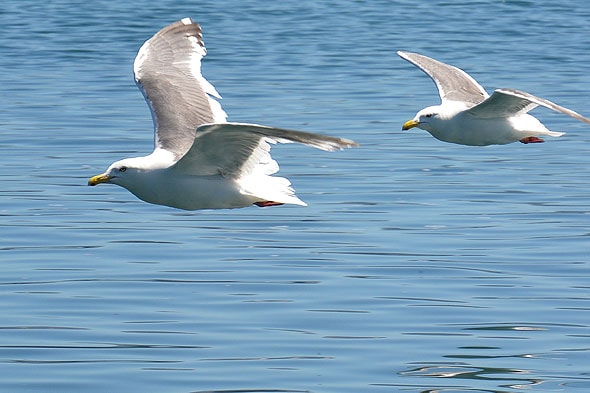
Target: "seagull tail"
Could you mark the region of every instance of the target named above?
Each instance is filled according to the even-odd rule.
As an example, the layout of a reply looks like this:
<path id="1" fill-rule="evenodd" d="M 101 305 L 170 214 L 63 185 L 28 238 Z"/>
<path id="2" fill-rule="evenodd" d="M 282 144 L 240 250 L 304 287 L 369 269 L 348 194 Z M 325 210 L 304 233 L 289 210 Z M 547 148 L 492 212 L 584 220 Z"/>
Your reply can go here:
<path id="1" fill-rule="evenodd" d="M 297 197 L 293 188 L 292 188 L 289 180 L 285 178 L 257 174 L 259 175 L 246 176 L 239 179 L 238 182 L 241 187 L 241 191 L 243 194 L 252 196 L 259 202 L 272 202 L 278 204 L 293 204 L 303 206 L 307 206 L 307 204 Z"/>
<path id="2" fill-rule="evenodd" d="M 565 135 L 565 132 L 558 132 L 552 131 L 548 131 L 543 135 L 548 135 L 554 137 L 559 137 Z"/>

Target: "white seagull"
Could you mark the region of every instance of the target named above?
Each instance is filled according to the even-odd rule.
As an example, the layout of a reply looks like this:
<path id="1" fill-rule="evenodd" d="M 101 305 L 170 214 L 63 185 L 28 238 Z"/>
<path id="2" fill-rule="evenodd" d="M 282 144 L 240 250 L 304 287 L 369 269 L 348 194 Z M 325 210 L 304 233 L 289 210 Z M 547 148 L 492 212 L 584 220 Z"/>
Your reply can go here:
<path id="1" fill-rule="evenodd" d="M 426 130 L 433 136 L 442 141 L 466 145 L 480 146 L 498 144 L 506 144 L 518 141 L 525 143 L 545 142 L 536 135 L 546 135 L 558 137 L 565 133 L 549 131 L 538 119 L 526 113 L 538 106 L 542 106 L 567 115 L 586 123 L 590 123 L 590 119 L 550 101 L 519 90 L 503 88 L 495 90 L 491 96 L 474 79 L 461 69 L 455 67 L 416 53 L 397 51 L 398 55 L 419 68 L 433 79 L 438 89 L 441 100 L 441 105 L 427 107 L 419 111 L 413 119 L 404 123 L 401 130 L 407 130 L 416 127 Z"/>
<path id="2" fill-rule="evenodd" d="M 152 153 L 143 157 L 128 158 L 112 163 L 105 172 L 89 179 L 88 184 L 92 186 L 102 183 L 112 183 L 125 188 L 143 201 L 188 210 L 244 207 L 249 205 L 270 206 L 285 204 L 307 205 L 295 195 L 288 179 L 270 176 L 278 171 L 279 165 L 270 156 L 270 144 L 296 142 L 328 151 L 357 146 L 355 141 L 304 132 L 268 127 L 254 124 L 226 123 L 226 115 L 217 99 L 221 98 L 215 89 L 201 74 L 201 60 L 206 54 L 200 26 L 189 18 L 185 18 L 162 29 L 142 45 L 134 61 L 135 80 L 151 109 L 155 132 L 155 147 Z"/>

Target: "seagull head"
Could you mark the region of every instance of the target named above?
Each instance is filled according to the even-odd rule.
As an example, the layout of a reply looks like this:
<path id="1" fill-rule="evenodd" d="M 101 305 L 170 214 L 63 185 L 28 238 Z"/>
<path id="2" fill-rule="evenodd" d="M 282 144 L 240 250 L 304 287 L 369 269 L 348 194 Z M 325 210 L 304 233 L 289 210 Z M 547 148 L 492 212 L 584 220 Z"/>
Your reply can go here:
<path id="1" fill-rule="evenodd" d="M 429 131 L 432 129 L 432 125 L 436 123 L 439 118 L 439 106 L 430 106 L 419 111 L 414 118 L 405 122 L 402 127 L 403 131 L 416 127 Z"/>
<path id="2" fill-rule="evenodd" d="M 123 159 L 112 163 L 104 173 L 91 177 L 88 181 L 88 186 L 94 186 L 103 183 L 110 183 L 118 185 L 128 189 L 136 184 L 144 181 L 145 176 L 163 169 L 169 168 L 176 160 L 171 152 L 161 149 L 157 149 L 151 154 L 144 157 L 136 157 Z"/>
<path id="3" fill-rule="evenodd" d="M 91 177 L 88 181 L 88 186 L 95 186 L 102 183 L 111 183 L 123 186 L 124 188 L 126 183 L 132 182 L 132 179 L 138 175 L 141 171 L 141 167 L 136 164 L 137 158 L 129 158 L 127 159 L 119 160 L 110 165 L 108 169 L 104 173 Z"/>

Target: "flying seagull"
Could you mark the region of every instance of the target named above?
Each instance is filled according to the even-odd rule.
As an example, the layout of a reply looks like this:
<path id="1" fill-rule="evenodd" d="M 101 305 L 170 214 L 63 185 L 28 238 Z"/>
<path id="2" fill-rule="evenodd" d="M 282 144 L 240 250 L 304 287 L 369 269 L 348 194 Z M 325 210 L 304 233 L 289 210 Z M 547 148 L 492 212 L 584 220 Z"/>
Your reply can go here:
<path id="1" fill-rule="evenodd" d="M 245 207 L 254 204 L 262 207 L 286 204 L 307 205 L 295 195 L 288 179 L 271 176 L 279 170 L 277 162 L 270 157 L 270 144 L 295 142 L 328 151 L 358 146 L 356 142 L 346 139 L 252 124 L 226 123 L 226 115 L 217 99 L 221 98 L 218 92 L 201 74 L 201 60 L 206 54 L 201 27 L 189 18 L 185 18 L 162 29 L 142 45 L 134 61 L 134 77 L 151 110 L 155 131 L 155 147 L 152 153 L 143 157 L 128 158 L 112 163 L 104 173 L 91 177 L 87 183 L 91 186 L 110 182 L 125 188 L 143 201 L 188 210 Z"/>
<path id="2" fill-rule="evenodd" d="M 558 137 L 565 133 L 549 131 L 538 119 L 527 113 L 539 105 L 567 115 L 586 123 L 590 123 L 590 119 L 550 101 L 519 90 L 504 88 L 495 90 L 491 96 L 470 76 L 460 69 L 417 53 L 398 51 L 398 55 L 419 68 L 433 79 L 438 89 L 442 104 L 421 109 L 413 119 L 404 123 L 402 129 L 406 130 L 416 127 L 426 130 L 436 138 L 442 141 L 466 145 L 480 146 L 498 144 L 506 144 L 518 141 L 526 144 L 544 142 L 538 135 L 546 135 Z"/>

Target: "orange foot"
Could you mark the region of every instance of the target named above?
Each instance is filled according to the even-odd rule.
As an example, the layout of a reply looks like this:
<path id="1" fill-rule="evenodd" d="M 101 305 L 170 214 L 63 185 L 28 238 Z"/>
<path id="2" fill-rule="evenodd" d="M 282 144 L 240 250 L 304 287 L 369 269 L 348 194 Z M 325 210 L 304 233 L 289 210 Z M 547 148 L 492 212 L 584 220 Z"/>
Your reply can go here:
<path id="1" fill-rule="evenodd" d="M 260 202 L 255 202 L 254 204 L 260 207 L 266 207 L 283 205 L 283 203 L 276 202 L 270 201 L 262 201 Z"/>
<path id="2" fill-rule="evenodd" d="M 533 143 L 542 143 L 545 141 L 542 139 L 537 137 L 531 136 L 532 137 L 527 137 L 520 139 L 520 142 L 524 144 Z"/>

